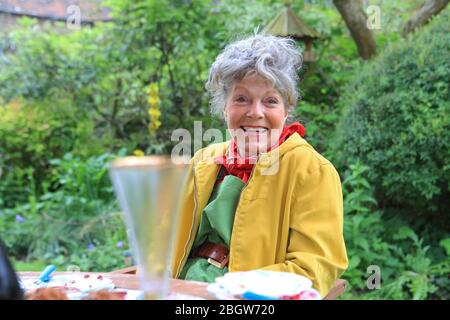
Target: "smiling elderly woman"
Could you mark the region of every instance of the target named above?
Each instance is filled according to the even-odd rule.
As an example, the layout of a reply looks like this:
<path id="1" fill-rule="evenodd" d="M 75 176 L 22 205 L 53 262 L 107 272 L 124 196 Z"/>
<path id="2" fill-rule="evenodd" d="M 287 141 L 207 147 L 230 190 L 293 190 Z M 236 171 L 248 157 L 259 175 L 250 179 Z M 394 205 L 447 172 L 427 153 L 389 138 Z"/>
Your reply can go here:
<path id="1" fill-rule="evenodd" d="M 175 278 L 211 282 L 227 272 L 261 269 L 296 273 L 312 279 L 313 287 L 325 296 L 336 280 L 347 267 L 348 263 L 343 236 L 343 210 L 341 184 L 338 174 L 333 165 L 304 140 L 305 128 L 299 123 L 286 124 L 289 113 L 297 104 L 297 71 L 301 64 L 301 56 L 292 40 L 263 35 L 256 35 L 228 45 L 212 65 L 206 87 L 212 97 L 212 112 L 224 117 L 232 140 L 223 143 L 213 144 L 197 152 L 191 161 L 191 169 L 182 198 L 180 227 L 171 270 Z"/>

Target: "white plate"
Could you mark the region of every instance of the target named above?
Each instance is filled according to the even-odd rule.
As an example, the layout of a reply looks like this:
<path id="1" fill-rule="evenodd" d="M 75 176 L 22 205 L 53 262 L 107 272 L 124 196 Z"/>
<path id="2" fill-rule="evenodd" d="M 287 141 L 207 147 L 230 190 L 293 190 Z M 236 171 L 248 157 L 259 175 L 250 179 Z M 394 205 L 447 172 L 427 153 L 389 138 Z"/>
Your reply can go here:
<path id="1" fill-rule="evenodd" d="M 92 275 L 88 274 L 76 274 L 72 275 L 56 275 L 51 277 L 50 281 L 46 282 L 41 282 L 37 281 L 37 278 L 29 278 L 21 279 L 21 286 L 26 291 L 42 288 L 56 287 L 60 288 L 64 288 L 69 299 L 74 300 L 79 300 L 90 291 L 106 289 L 111 290 L 115 287 L 113 282 L 110 278 L 96 274 Z"/>
<path id="2" fill-rule="evenodd" d="M 218 299 L 241 299 L 246 297 L 249 293 L 256 299 L 260 298 L 277 299 L 299 299 L 303 300 L 320 299 L 320 294 L 312 288 L 312 281 L 303 276 L 291 273 L 260 270 L 243 272 L 234 272 L 228 273 L 221 277 L 216 278 L 215 283 L 209 285 L 207 290 Z"/>

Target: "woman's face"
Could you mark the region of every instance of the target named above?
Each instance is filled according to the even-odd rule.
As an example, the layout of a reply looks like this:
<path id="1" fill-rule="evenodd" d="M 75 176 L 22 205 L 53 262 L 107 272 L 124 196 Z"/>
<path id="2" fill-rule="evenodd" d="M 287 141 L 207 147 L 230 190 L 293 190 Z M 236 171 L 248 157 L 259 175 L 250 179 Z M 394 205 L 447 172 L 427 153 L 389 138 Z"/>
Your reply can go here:
<path id="1" fill-rule="evenodd" d="M 227 126 L 232 136 L 236 139 L 240 156 L 252 156 L 266 151 L 277 142 L 281 133 L 287 117 L 286 109 L 281 94 L 271 86 L 269 82 L 259 75 L 253 75 L 236 82 L 232 88 L 226 105 L 224 111 Z"/>

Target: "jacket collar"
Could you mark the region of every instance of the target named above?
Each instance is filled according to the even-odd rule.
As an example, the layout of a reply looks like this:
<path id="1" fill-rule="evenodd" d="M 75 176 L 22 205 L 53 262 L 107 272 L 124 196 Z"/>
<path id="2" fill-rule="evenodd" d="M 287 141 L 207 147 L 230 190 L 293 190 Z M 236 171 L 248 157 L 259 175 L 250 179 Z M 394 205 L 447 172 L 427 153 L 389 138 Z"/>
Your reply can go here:
<path id="1" fill-rule="evenodd" d="M 268 165 L 272 164 L 277 161 L 285 154 L 291 150 L 301 145 L 307 144 L 306 140 L 301 137 L 297 132 L 296 132 L 280 145 L 269 152 L 260 154 L 257 164 L 264 165 Z M 228 151 L 230 144 L 230 140 L 222 143 L 214 144 L 202 150 L 198 160 L 194 160 L 196 171 L 204 167 L 208 167 L 215 166 L 219 169 L 219 165 L 214 162 L 214 158 L 219 156 L 228 155 Z"/>

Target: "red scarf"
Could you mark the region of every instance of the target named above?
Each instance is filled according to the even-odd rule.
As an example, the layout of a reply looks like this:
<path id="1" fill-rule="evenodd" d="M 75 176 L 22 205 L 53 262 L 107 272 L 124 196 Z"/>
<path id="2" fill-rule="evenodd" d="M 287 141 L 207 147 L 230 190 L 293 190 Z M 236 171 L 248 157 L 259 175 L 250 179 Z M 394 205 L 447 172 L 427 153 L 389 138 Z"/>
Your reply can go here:
<path id="1" fill-rule="evenodd" d="M 241 179 L 245 183 L 247 183 L 250 177 L 253 167 L 256 162 L 257 158 L 255 157 L 247 157 L 238 161 L 237 154 L 238 156 L 237 145 L 233 138 L 230 143 L 229 149 L 232 150 L 227 157 L 226 155 L 215 158 L 215 163 L 219 164 L 223 164 L 225 168 L 225 175 L 219 178 L 219 182 L 223 181 L 224 176 L 231 174 Z M 301 124 L 296 122 L 284 127 L 277 144 L 273 145 L 267 152 L 279 146 L 293 134 L 296 132 L 302 137 L 304 137 L 306 132 L 305 127 Z"/>

